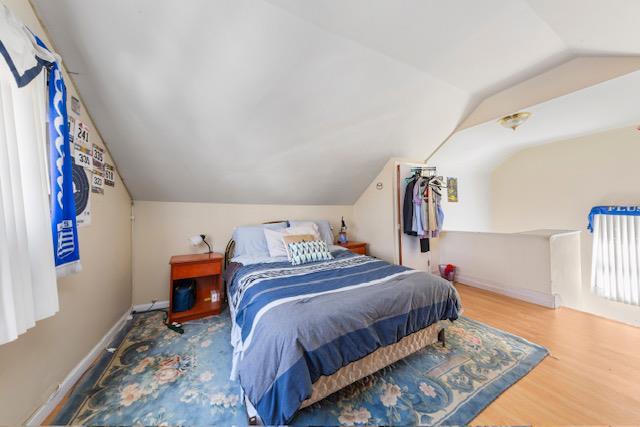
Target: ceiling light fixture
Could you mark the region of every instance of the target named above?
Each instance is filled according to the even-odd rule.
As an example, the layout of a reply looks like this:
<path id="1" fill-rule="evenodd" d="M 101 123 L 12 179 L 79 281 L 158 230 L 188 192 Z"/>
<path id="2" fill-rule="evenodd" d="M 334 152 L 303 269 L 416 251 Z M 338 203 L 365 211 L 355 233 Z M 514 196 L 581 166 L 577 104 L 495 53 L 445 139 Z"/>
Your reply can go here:
<path id="1" fill-rule="evenodd" d="M 507 128 L 510 128 L 515 131 L 517 127 L 523 124 L 532 114 L 528 112 L 519 112 L 509 115 L 505 116 L 499 119 L 498 123 Z"/>

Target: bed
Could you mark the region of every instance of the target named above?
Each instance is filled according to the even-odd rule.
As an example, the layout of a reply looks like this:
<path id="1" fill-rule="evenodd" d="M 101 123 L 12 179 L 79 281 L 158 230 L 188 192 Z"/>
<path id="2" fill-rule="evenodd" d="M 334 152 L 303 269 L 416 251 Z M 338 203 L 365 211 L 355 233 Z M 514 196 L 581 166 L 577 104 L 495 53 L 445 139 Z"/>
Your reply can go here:
<path id="1" fill-rule="evenodd" d="M 391 264 L 372 257 L 355 254 L 336 246 L 330 246 L 333 259 L 293 266 L 286 260 L 261 256 L 234 256 L 234 242 L 230 241 L 225 254 L 227 293 L 232 320 L 232 344 L 235 350 L 231 378 L 239 380 L 245 397 L 249 418 L 268 425 L 289 424 L 298 410 L 314 403 L 350 384 L 387 366 L 430 344 L 443 340 L 446 323 L 456 320 L 462 307 L 455 289 L 448 281 L 430 274 Z"/>

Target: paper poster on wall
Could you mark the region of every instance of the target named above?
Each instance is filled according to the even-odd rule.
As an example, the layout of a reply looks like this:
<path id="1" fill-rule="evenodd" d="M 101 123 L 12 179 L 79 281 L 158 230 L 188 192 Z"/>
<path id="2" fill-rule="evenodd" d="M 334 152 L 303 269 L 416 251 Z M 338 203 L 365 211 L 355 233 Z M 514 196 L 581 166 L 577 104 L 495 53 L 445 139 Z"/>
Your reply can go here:
<path id="1" fill-rule="evenodd" d="M 458 185 L 457 178 L 452 177 L 448 177 L 447 180 L 447 198 L 448 202 L 453 202 L 455 203 L 459 201 L 458 198 Z"/>
<path id="2" fill-rule="evenodd" d="M 101 175 L 104 171 L 104 149 L 93 143 L 92 161 L 93 167 L 94 172 L 98 171 Z"/>
<path id="3" fill-rule="evenodd" d="M 115 185 L 115 173 L 114 166 L 106 163 L 104 165 L 104 184 L 107 186 L 114 187 Z"/>
<path id="4" fill-rule="evenodd" d="M 78 144 L 74 144 L 74 163 L 84 168 L 91 170 L 92 168 L 92 154 L 91 150 L 83 146 Z"/>
<path id="5" fill-rule="evenodd" d="M 97 194 L 104 194 L 104 177 L 102 173 L 102 172 L 94 170 L 93 172 L 91 184 L 91 189 L 92 193 Z"/>
<path id="6" fill-rule="evenodd" d="M 76 164 L 73 164 L 73 184 L 74 198 L 76 210 L 76 221 L 78 227 L 86 226 L 91 223 L 91 211 L 90 207 L 91 197 L 90 184 L 91 172 Z"/>
<path id="7" fill-rule="evenodd" d="M 87 148 L 91 148 L 89 136 L 89 130 L 87 126 L 82 122 L 78 120 L 77 124 L 75 126 L 75 134 L 74 143 L 82 145 Z"/>
<path id="8" fill-rule="evenodd" d="M 69 114 L 68 119 L 69 138 L 71 146 L 73 146 L 75 138 L 76 132 L 75 134 L 76 128 L 76 122 L 74 117 L 70 115 Z"/>
<path id="9" fill-rule="evenodd" d="M 71 109 L 76 115 L 80 115 L 80 103 L 79 99 L 73 96 L 71 96 Z"/>

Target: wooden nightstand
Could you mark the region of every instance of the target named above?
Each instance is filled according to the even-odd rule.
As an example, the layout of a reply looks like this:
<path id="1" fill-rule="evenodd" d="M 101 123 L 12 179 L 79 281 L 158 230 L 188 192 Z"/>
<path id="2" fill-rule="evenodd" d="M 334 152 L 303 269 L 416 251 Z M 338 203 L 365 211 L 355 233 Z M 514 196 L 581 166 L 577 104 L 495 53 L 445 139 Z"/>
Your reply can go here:
<path id="1" fill-rule="evenodd" d="M 350 241 L 348 242 L 343 244 L 339 243 L 337 244 L 355 253 L 363 255 L 367 255 L 367 243 L 363 242 L 360 242 Z"/>
<path id="2" fill-rule="evenodd" d="M 224 293 L 222 277 L 222 267 L 224 255 L 216 253 L 200 254 L 173 256 L 170 261 L 171 267 L 169 313 L 169 322 L 183 322 L 221 313 L 224 303 Z M 178 312 L 173 311 L 174 280 L 191 278 L 196 279 L 196 296 L 194 306 L 189 310 Z M 216 290 L 219 297 L 217 302 L 211 302 L 211 290 Z"/>

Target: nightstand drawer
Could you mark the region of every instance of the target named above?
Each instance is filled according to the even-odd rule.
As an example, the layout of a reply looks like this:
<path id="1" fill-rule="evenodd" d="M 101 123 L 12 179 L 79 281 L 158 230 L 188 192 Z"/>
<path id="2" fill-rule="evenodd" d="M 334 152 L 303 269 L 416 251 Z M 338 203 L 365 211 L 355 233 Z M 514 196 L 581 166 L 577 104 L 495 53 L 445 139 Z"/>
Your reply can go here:
<path id="1" fill-rule="evenodd" d="M 337 244 L 349 250 L 354 253 L 362 255 L 367 255 L 367 243 L 365 242 L 349 241 L 350 242 L 343 243 L 339 243 Z"/>
<path id="2" fill-rule="evenodd" d="M 363 255 L 367 255 L 366 246 L 362 245 L 364 246 L 359 246 L 351 248 L 349 249 L 354 253 L 360 254 Z"/>
<path id="3" fill-rule="evenodd" d="M 221 273 L 221 262 L 211 262 L 209 263 L 178 264 L 172 265 L 172 271 L 171 275 L 173 280 L 186 278 L 190 278 L 206 276 L 216 275 Z"/>

